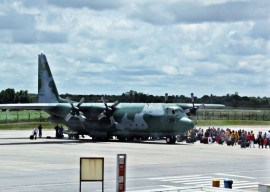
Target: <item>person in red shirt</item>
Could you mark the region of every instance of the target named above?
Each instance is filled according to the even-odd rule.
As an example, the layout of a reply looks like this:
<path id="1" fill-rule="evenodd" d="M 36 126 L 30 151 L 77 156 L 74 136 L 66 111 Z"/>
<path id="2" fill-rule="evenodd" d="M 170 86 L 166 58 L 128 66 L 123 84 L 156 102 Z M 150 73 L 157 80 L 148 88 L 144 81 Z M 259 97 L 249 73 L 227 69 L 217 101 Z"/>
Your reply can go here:
<path id="1" fill-rule="evenodd" d="M 249 145 L 250 148 L 251 135 L 249 131 L 248 134 L 246 136 L 246 143 L 249 143 L 246 145 Z M 245 146 L 247 147 L 249 146 Z"/>

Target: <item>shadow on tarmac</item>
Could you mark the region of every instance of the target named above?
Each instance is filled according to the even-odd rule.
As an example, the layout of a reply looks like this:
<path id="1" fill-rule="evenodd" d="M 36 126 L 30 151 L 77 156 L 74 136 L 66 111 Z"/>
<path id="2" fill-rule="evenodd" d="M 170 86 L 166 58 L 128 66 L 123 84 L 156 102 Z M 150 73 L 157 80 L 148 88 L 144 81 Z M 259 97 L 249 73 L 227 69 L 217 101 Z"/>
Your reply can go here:
<path id="1" fill-rule="evenodd" d="M 0 143 L 0 145 L 28 145 L 45 144 L 59 144 L 76 143 L 82 143 L 82 141 L 80 140 L 66 140 L 60 139 L 62 140 L 54 140 L 56 139 L 52 140 L 50 139 L 44 140 L 43 138 L 41 142 L 40 140 L 42 139 L 32 140 L 29 139 L 29 141 L 19 142 L 14 141 L 12 142 L 4 142 Z M 25 140 L 27 138 L 4 138 L 4 140 L 23 140 L 21 139 Z"/>
<path id="2" fill-rule="evenodd" d="M 43 139 L 38 138 L 37 140 L 29 140 L 21 142 L 12 141 L 14 142 L 4 142 L 0 143 L 0 145 L 27 145 L 46 144 L 60 144 L 79 143 L 96 143 L 105 144 L 110 142 L 117 143 L 132 143 L 137 144 L 156 145 L 180 145 L 184 145 L 186 146 L 191 145 L 193 144 L 187 143 L 183 143 L 167 144 L 165 141 L 161 140 L 155 140 L 149 141 L 151 140 L 141 141 L 121 141 L 117 140 L 101 141 L 95 141 L 91 139 L 83 139 L 75 140 L 65 139 L 61 139 L 49 138 L 51 139 L 41 138 Z M 25 137 L 19 138 L 15 138 L 9 137 L 11 138 L 2 138 L 0 139 L 7 140 L 26 140 L 26 138 Z"/>

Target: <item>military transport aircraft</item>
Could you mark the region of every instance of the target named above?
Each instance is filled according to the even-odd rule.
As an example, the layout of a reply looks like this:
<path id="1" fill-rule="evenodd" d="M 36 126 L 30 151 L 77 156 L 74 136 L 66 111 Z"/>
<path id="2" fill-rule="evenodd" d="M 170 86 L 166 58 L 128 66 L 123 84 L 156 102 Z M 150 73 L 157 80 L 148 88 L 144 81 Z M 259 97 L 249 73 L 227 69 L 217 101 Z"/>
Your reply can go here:
<path id="1" fill-rule="evenodd" d="M 106 140 L 114 136 L 123 141 L 136 139 L 145 139 L 149 137 L 155 137 L 166 138 L 167 143 L 172 144 L 176 142 L 176 135 L 182 134 L 191 129 L 194 128 L 194 122 L 187 117 L 186 113 L 195 114 L 197 109 L 203 105 L 198 104 L 194 104 L 194 99 L 191 104 L 167 103 L 120 103 L 117 101 L 113 103 L 107 103 L 104 97 L 101 98 L 104 103 L 85 103 L 85 99 L 83 98 L 77 103 L 68 98 L 64 99 L 60 97 L 45 55 L 41 53 L 38 57 L 38 103 L 20 104 L 1 104 L 0 109 L 5 110 L 9 109 L 24 110 L 43 110 L 49 114 L 50 116 L 49 120 L 58 124 L 65 124 L 68 128 L 67 133 L 75 135 L 77 139 L 81 135 L 88 135 L 94 139 L 99 140 Z M 213 105 L 209 107 L 217 108 L 224 107 L 224 105 Z"/>

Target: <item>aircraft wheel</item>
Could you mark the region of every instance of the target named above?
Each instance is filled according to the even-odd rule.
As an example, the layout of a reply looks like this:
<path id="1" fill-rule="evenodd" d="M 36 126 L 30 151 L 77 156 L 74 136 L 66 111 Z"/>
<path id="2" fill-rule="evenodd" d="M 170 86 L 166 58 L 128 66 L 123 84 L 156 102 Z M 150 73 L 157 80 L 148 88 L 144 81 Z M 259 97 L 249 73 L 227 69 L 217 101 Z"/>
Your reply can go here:
<path id="1" fill-rule="evenodd" d="M 166 141 L 169 145 L 171 142 L 171 137 L 169 136 L 167 138 L 166 136 Z"/>
<path id="2" fill-rule="evenodd" d="M 167 136 L 166 138 L 166 142 L 169 144 L 174 144 L 176 141 L 176 137 L 174 136 Z"/>
<path id="3" fill-rule="evenodd" d="M 75 139 L 79 139 L 79 135 L 77 134 L 75 135 L 74 136 Z"/>
<path id="4" fill-rule="evenodd" d="M 172 136 L 172 144 L 175 144 L 176 142 L 176 136 Z"/>

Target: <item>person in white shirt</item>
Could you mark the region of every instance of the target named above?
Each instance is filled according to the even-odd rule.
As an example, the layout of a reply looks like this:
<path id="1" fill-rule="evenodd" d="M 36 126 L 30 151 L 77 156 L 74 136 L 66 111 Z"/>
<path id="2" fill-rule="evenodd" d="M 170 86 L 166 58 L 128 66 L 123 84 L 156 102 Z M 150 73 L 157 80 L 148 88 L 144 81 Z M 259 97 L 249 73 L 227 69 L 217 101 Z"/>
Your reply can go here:
<path id="1" fill-rule="evenodd" d="M 266 142 L 265 148 L 267 148 L 267 144 L 268 145 L 270 149 L 270 130 L 267 132 L 266 133 L 265 137 L 267 141 Z"/>
<path id="2" fill-rule="evenodd" d="M 35 140 L 37 139 L 38 129 L 35 127 L 32 132 L 33 136 Z"/>

